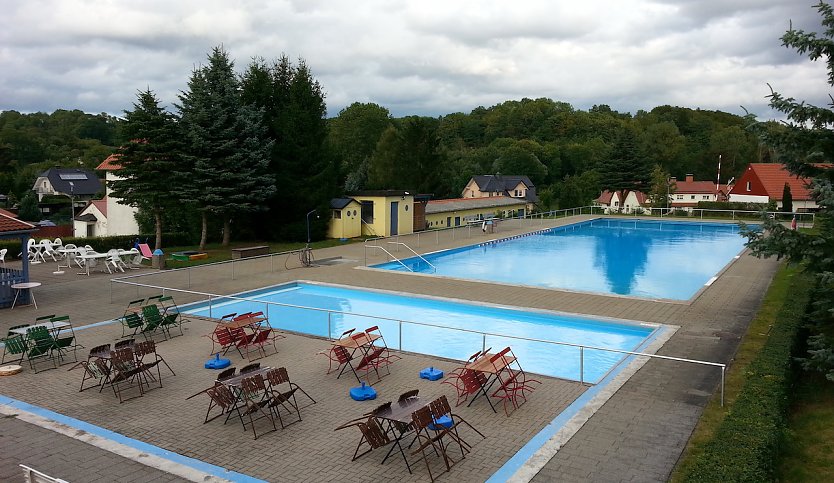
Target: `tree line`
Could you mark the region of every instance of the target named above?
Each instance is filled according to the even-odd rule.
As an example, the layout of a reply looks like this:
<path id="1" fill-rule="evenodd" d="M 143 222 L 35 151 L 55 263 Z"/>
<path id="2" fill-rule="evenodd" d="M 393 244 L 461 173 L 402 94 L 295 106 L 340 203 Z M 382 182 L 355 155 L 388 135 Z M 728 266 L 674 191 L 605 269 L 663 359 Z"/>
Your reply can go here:
<path id="1" fill-rule="evenodd" d="M 94 167 L 112 152 L 120 152 L 125 181 L 111 185 L 117 196 L 140 209 L 139 220 L 143 229 L 186 231 L 199 236 L 202 245 L 209 239 L 247 238 L 304 240 L 306 232 L 306 213 L 313 209 L 326 214 L 330 197 L 365 189 L 403 189 L 440 198 L 457 196 L 471 176 L 479 174 L 527 175 L 538 188 L 542 209 L 567 208 L 589 204 L 604 189 L 618 190 L 638 188 L 650 192 L 660 179 L 694 173 L 696 179 L 716 179 L 718 157 L 722 156 L 722 179 L 737 178 L 748 162 L 771 161 L 773 153 L 748 129 L 746 118 L 718 111 L 664 106 L 630 115 L 599 104 L 586 111 L 547 98 L 518 100 L 437 117 L 411 116 L 395 119 L 385 107 L 372 103 L 353 103 L 328 120 L 324 91 L 302 58 L 295 64 L 284 56 L 274 60 L 254 59 L 240 74 L 226 51 L 218 46 L 209 53 L 205 64 L 194 69 L 175 105 L 165 107 L 150 88 L 137 94 L 137 100 L 122 118 L 71 111 L 29 114 L 7 111 L 0 114 L 0 190 L 18 198 L 28 190 L 39 172 L 53 165 Z M 323 237 L 327 216 L 313 220 L 313 236 Z"/>

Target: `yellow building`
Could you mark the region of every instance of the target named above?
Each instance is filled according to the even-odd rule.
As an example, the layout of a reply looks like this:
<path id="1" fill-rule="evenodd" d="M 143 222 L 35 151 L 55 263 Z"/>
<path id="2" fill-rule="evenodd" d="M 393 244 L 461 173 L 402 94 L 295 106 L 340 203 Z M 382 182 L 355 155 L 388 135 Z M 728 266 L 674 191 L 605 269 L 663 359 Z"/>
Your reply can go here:
<path id="1" fill-rule="evenodd" d="M 391 236 L 401 234 L 412 234 L 414 229 L 414 196 L 407 191 L 391 190 L 379 190 L 377 191 L 364 191 L 353 193 L 348 197 L 331 200 L 332 211 L 328 235 L 333 238 L 349 238 L 359 236 Z"/>
<path id="2" fill-rule="evenodd" d="M 498 217 L 506 217 L 523 216 L 526 212 L 527 200 L 508 197 L 477 197 L 475 198 L 464 198 L 437 200 L 430 200 L 426 207 L 426 223 L 427 229 L 433 229 L 460 226 L 486 219 Z"/>
<path id="3" fill-rule="evenodd" d="M 361 219 L 361 204 L 353 198 L 336 198 L 331 200 L 331 220 L 328 227 L 328 237 L 332 238 L 347 239 L 361 236 L 362 232 Z"/>

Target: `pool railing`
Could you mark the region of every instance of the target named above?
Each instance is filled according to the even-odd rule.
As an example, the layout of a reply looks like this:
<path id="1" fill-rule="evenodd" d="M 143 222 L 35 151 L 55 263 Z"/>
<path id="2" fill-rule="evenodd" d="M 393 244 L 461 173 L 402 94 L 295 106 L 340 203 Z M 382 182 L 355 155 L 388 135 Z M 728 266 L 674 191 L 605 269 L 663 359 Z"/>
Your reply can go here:
<path id="1" fill-rule="evenodd" d="M 528 337 L 487 332 L 372 315 L 349 313 L 336 310 L 265 301 L 230 295 L 222 295 L 139 283 L 124 279 L 111 279 L 116 283 L 159 291 L 166 295 L 171 292 L 187 294 L 205 299 L 180 307 L 183 311 L 200 304 L 207 305 L 209 318 L 219 318 L 224 311 L 219 308 L 233 301 L 260 304 L 264 305 L 264 313 L 269 319 L 269 307 L 278 305 L 284 309 L 291 309 L 326 314 L 326 338 L 334 340 L 334 317 L 338 316 L 347 319 L 361 318 L 374 320 L 376 326 L 379 320 L 391 322 L 397 325 L 397 350 L 408 351 L 403 334 L 410 328 L 426 328 L 436 331 L 440 330 L 453 332 L 462 336 L 473 335 L 480 339 L 481 351 L 488 347 L 487 340 L 506 339 L 554 347 L 578 349 L 579 383 L 585 385 L 595 385 L 585 380 L 585 351 L 596 351 L 623 356 L 596 381 L 602 380 L 625 361 L 628 357 L 643 357 L 651 359 L 687 363 L 718 368 L 721 374 L 720 391 L 720 402 L 723 407 L 724 399 L 724 388 L 726 364 L 633 351 L 565 342 L 547 340 Z M 453 359 L 465 360 L 465 355 L 461 354 Z M 299 332 L 309 336 L 308 332 Z"/>

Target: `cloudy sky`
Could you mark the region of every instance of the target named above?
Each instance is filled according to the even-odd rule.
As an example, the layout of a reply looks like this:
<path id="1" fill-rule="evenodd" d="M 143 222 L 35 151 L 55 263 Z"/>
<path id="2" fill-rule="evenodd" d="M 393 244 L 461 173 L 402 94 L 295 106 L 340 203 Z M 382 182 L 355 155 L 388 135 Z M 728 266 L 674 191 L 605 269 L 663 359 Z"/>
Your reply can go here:
<path id="1" fill-rule="evenodd" d="M 819 16 L 812 7 L 816 0 L 670 0 L 504 1 L 366 0 L 358 2 L 317 0 L 228 1 L 214 0 L 0 0 L 0 110 L 51 112 L 58 108 L 118 114 L 131 107 L 138 91 L 149 87 L 170 107 L 195 66 L 203 62 L 212 47 L 223 44 L 241 72 L 254 55 L 270 59 L 286 54 L 292 59 L 304 58 L 323 87 L 331 117 L 353 102 L 373 102 L 388 108 L 395 117 L 413 114 L 437 116 L 514 99 L 548 97 L 584 110 L 598 103 L 632 113 L 666 104 L 744 114 L 741 105 L 765 119 L 777 116 L 766 108 L 767 83 L 785 94 L 817 104 L 828 103 L 824 66 L 781 46 L 779 39 L 792 21 L 795 29 L 820 30 Z"/>

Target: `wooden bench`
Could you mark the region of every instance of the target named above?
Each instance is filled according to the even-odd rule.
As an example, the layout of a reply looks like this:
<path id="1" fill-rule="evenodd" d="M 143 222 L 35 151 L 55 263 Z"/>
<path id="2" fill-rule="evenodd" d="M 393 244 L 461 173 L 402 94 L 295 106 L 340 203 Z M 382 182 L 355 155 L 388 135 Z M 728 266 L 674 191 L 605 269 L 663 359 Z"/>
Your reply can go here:
<path id="1" fill-rule="evenodd" d="M 232 259 L 237 259 L 265 255 L 269 254 L 269 246 L 255 246 L 249 247 L 234 248 L 231 250 L 232 254 Z"/>

